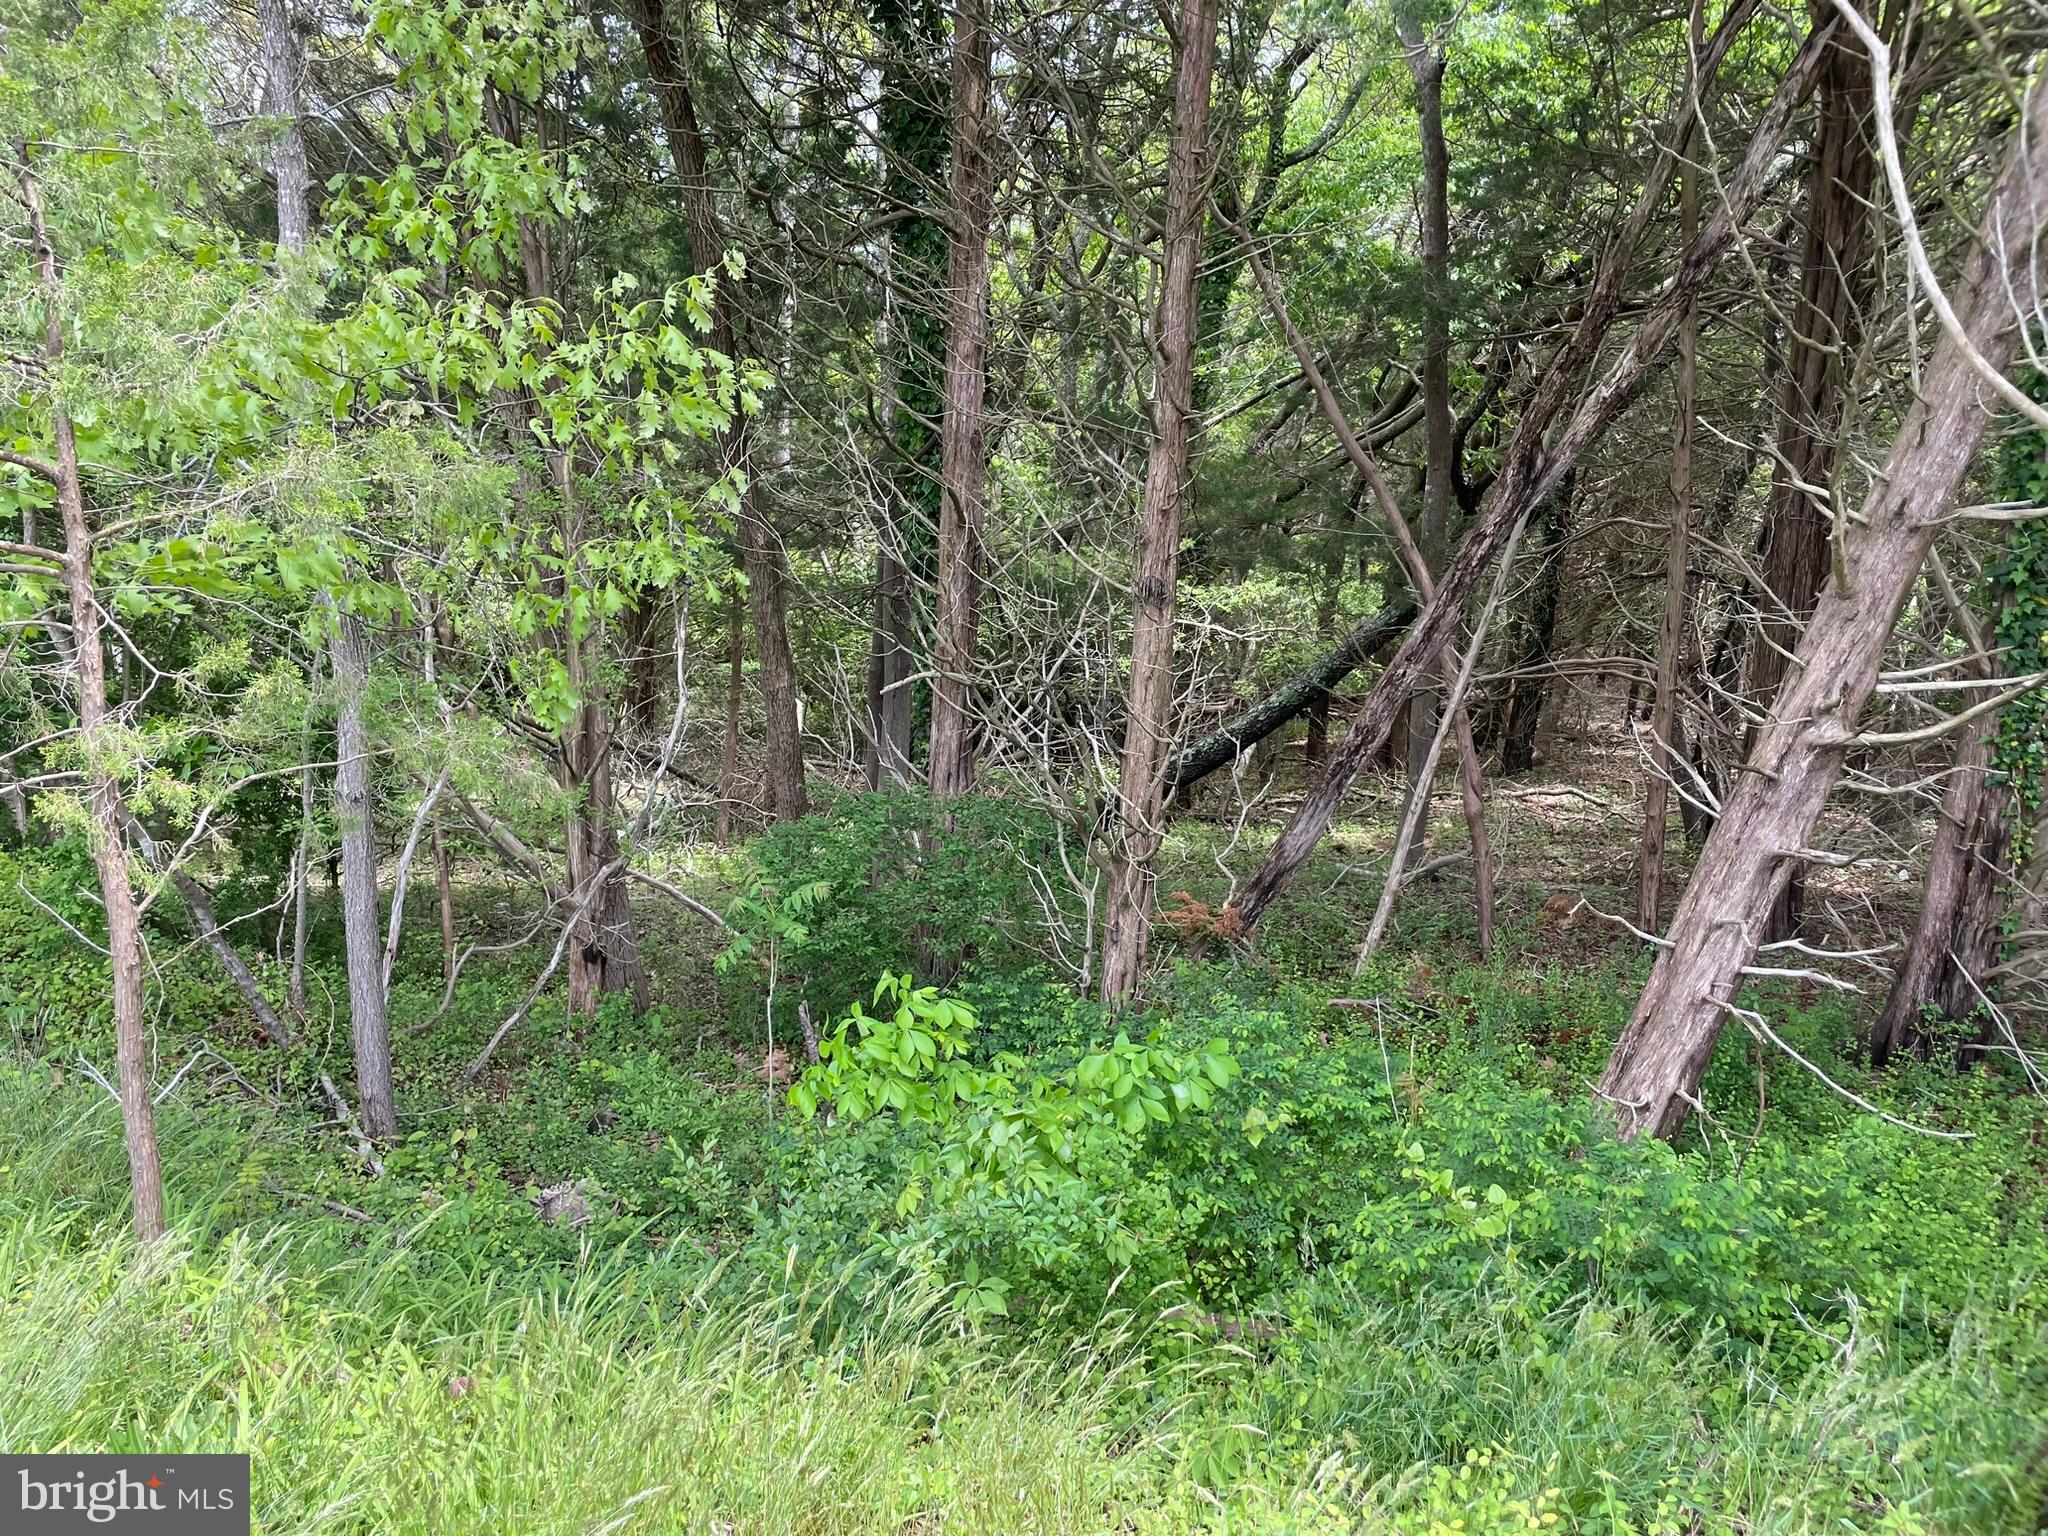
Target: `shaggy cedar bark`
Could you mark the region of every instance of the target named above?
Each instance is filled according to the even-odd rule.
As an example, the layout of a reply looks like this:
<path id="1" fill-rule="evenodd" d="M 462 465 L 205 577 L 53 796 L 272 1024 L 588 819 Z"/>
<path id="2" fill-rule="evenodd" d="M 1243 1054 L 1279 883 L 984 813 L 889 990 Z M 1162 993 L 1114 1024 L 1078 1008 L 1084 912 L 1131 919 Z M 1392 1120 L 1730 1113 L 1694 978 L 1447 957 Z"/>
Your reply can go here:
<path id="1" fill-rule="evenodd" d="M 1759 563 L 1765 588 L 1750 650 L 1747 695 L 1757 711 L 1767 710 L 1782 684 L 1788 659 L 1829 575 L 1831 512 L 1828 500 L 1852 364 L 1875 277 L 1872 255 L 1870 200 L 1876 171 L 1867 128 L 1873 97 L 1867 54 L 1845 31 L 1827 56 L 1817 87 L 1819 115 L 1801 253 L 1801 290 L 1793 315 L 1777 411 L 1779 426 L 1768 504 L 1760 535 Z M 1771 939 L 1786 937 L 1799 925 L 1801 881 L 1796 870 L 1773 918 Z"/>
<path id="2" fill-rule="evenodd" d="M 1193 400 L 1197 289 L 1208 186 L 1208 130 L 1218 13 L 1217 0 L 1185 0 L 1177 22 L 1173 116 L 1168 158 L 1161 292 L 1155 330 L 1154 439 L 1149 455 L 1138 537 L 1127 719 L 1117 798 L 1119 832 L 1109 852 L 1100 995 L 1111 1003 L 1136 991 L 1147 956 L 1154 881 L 1153 863 L 1163 830 L 1164 795 L 1173 693 L 1173 649 L 1182 504 L 1190 471 L 1190 439 L 1197 420 Z"/>
<path id="3" fill-rule="evenodd" d="M 809 812 L 793 655 L 787 632 L 787 562 L 778 534 L 769 521 L 756 483 L 747 477 L 738 508 L 737 537 L 755 635 L 758 680 L 764 708 L 765 768 L 770 814 L 777 821 L 799 818 Z M 732 280 L 722 269 L 727 250 L 709 177 L 707 152 L 691 88 L 672 50 L 662 0 L 642 0 L 636 12 L 640 39 L 668 147 L 679 180 L 695 273 L 719 275 L 707 338 L 710 349 L 737 363 L 739 358 Z M 746 475 L 752 460 L 750 418 L 737 408 L 719 443 L 723 468 Z"/>
<path id="4" fill-rule="evenodd" d="M 1925 366 L 1918 391 L 1843 555 L 1843 580 L 1823 592 L 1795 653 L 1793 666 L 1700 857 L 1650 977 L 1597 1088 L 1623 1135 L 1670 1134 L 1683 1125 L 1729 1008 L 1775 904 L 1804 852 L 1875 685 L 1885 645 L 1987 425 L 1989 398 L 1970 352 L 1945 333 Z M 2019 321 L 2011 296 L 2039 291 L 2031 254 L 2048 210 L 2048 92 L 2036 85 L 1956 292 L 1955 310 L 1970 347 L 1999 367 L 2012 355 Z"/>
<path id="5" fill-rule="evenodd" d="M 1988 773 L 1997 732 L 1997 715 L 1994 711 L 1972 722 L 1959 748 L 1941 804 L 1914 930 L 1881 1014 L 1869 1037 L 1871 1063 L 1881 1066 L 1900 1050 L 1923 1051 L 1927 1043 L 1924 1017 L 1928 1012 L 1960 1023 L 1979 1012 L 1978 985 L 1988 989 L 1998 946 L 2007 847 L 2011 832 L 2011 797 L 2003 786 L 1990 783 Z"/>
<path id="6" fill-rule="evenodd" d="M 1739 164 L 1727 179 L 1714 215 L 1685 253 L 1672 280 L 1644 310 L 1635 334 L 1553 440 L 1550 430 L 1598 356 L 1620 308 L 1627 269 L 1670 179 L 1677 155 L 1667 146 L 1646 176 L 1643 193 L 1597 275 L 1575 327 L 1524 410 L 1499 475 L 1482 502 L 1478 519 L 1439 578 L 1437 593 L 1373 688 L 1322 782 L 1310 793 L 1240 897 L 1237 910 L 1246 927 L 1253 925 L 1309 858 L 1331 823 L 1353 778 L 1384 747 L 1402 703 L 1425 668 L 1434 666 L 1485 569 L 1534 506 L 1550 493 L 1640 388 L 1675 333 L 1683 312 L 1755 206 L 1790 119 L 1809 89 L 1835 25 L 1827 23 L 1810 34 L 1762 115 Z M 1725 17 L 1701 61 L 1700 78 L 1708 81 L 1755 7 L 1742 2 Z M 1667 145 L 1677 142 L 1694 109 L 1690 90 L 1666 133 Z"/>
<path id="7" fill-rule="evenodd" d="M 985 0 L 959 0 L 955 7 L 952 76 L 952 151 L 949 266 L 935 652 L 929 778 L 934 795 L 962 794 L 972 785 L 974 766 L 970 710 L 975 675 L 987 451 L 984 416 L 987 369 L 989 246 L 993 185 L 991 142 L 992 46 Z"/>

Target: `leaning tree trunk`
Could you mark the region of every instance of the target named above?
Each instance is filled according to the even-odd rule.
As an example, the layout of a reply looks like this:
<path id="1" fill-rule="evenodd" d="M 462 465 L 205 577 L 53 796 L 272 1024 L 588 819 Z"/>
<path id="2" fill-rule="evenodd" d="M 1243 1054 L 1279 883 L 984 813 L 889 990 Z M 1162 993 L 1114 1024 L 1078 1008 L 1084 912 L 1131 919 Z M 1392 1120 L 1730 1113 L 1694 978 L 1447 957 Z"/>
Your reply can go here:
<path id="1" fill-rule="evenodd" d="M 1829 575 L 1831 512 L 1828 499 L 1852 365 L 1874 281 L 1870 205 L 1875 166 L 1868 135 L 1872 96 L 1868 59 L 1854 38 L 1844 33 L 1829 51 L 1817 88 L 1819 116 L 1801 256 L 1801 289 L 1793 317 L 1778 405 L 1778 442 L 1759 555 L 1765 590 L 1751 646 L 1747 692 L 1754 709 L 1767 711 L 1782 683 L 1787 661 Z M 1786 937 L 1798 927 L 1802 882 L 1795 869 L 1772 919 L 1770 939 Z"/>
<path id="2" fill-rule="evenodd" d="M 1988 773 L 1997 732 L 1996 711 L 1973 720 L 1959 747 L 1939 811 L 1915 927 L 1883 1011 L 1869 1037 L 1871 1063 L 1882 1066 L 1899 1050 L 1925 1051 L 1928 1014 L 1961 1023 L 1980 1012 L 1979 986 L 1988 986 L 1997 948 L 2005 857 L 2011 829 L 2011 797 L 2003 785 L 1991 784 Z"/>
<path id="3" fill-rule="evenodd" d="M 772 820 L 789 820 L 808 814 L 808 804 L 794 661 L 788 634 L 787 561 L 778 535 L 765 513 L 758 483 L 749 478 L 739 500 L 736 538 L 745 573 L 757 655 L 757 675 L 763 702 L 768 799 Z M 689 83 L 673 53 L 662 0 L 641 0 L 637 16 L 640 38 L 670 154 L 680 184 L 695 273 L 719 275 L 706 338 L 710 349 L 738 363 L 733 283 L 722 268 L 728 251 L 709 178 L 707 152 Z M 751 419 L 738 408 L 720 441 L 724 469 L 746 475 L 751 463 Z"/>
<path id="4" fill-rule="evenodd" d="M 1173 658 L 1182 503 L 1190 470 L 1198 276 L 1208 187 L 1208 127 L 1218 12 L 1216 0 L 1184 0 L 1175 37 L 1175 87 L 1168 166 L 1161 288 L 1155 333 L 1154 442 L 1150 450 L 1138 536 L 1127 718 L 1117 797 L 1118 829 L 1109 855 L 1100 995 L 1110 1003 L 1135 993 L 1146 962 L 1153 897 L 1153 864 L 1163 831 L 1164 795 L 1174 687 Z"/>
<path id="5" fill-rule="evenodd" d="M 65 540 L 61 560 L 70 614 L 69 651 L 79 710 L 79 741 L 85 756 L 93 858 L 106 922 L 120 1104 L 131 1179 L 132 1220 L 138 1239 L 148 1244 L 165 1234 L 163 1184 L 149 1085 L 140 911 L 130 880 L 125 836 L 126 808 L 115 768 L 117 724 L 108 707 L 104 652 L 101 643 L 102 614 L 93 577 L 93 534 L 86 514 L 81 473 L 72 421 L 62 401 L 53 399 L 49 418 L 56 459 L 32 467 L 53 486 Z M 45 327 L 43 357 L 50 378 L 59 373 L 63 355 L 62 286 L 37 183 L 23 150 L 17 176 L 42 292 Z"/>
<path id="6" fill-rule="evenodd" d="M 1641 195 L 1588 293 L 1580 318 L 1529 402 L 1477 520 L 1439 580 L 1436 594 L 1371 692 L 1323 780 L 1309 795 L 1241 896 L 1235 910 L 1249 928 L 1304 865 L 1330 825 L 1353 778 L 1384 746 L 1403 701 L 1425 668 L 1434 666 L 1485 569 L 1543 497 L 1549 494 L 1640 388 L 1674 334 L 1684 311 L 1757 202 L 1789 121 L 1807 93 L 1835 24 L 1828 23 L 1810 34 L 1759 120 L 1740 163 L 1727 179 L 1715 213 L 1683 256 L 1676 274 L 1643 311 L 1637 331 L 1553 440 L 1551 429 L 1599 355 L 1621 305 L 1626 271 L 1669 181 L 1677 156 L 1666 146 L 1647 175 Z M 1755 7 L 1740 2 L 1723 20 L 1700 63 L 1699 78 L 1708 81 Z M 1664 136 L 1670 146 L 1693 115 L 1695 92 L 1688 90 Z"/>
<path id="7" fill-rule="evenodd" d="M 1876 682 L 1886 643 L 1986 427 L 1988 394 L 1978 360 L 2001 367 L 2014 348 L 2019 318 L 2010 295 L 2039 291 L 2031 256 L 2048 208 L 2048 92 L 2037 85 L 2027 103 L 2018 143 L 1992 195 L 1981 237 L 1969 256 L 1955 306 L 1967 345 L 1944 332 L 1842 559 L 1844 580 L 1823 593 L 1799 645 L 1790 673 L 1699 860 L 1633 1016 L 1619 1038 L 1597 1091 L 1624 1136 L 1672 1133 L 1682 1125 L 1773 907 L 1802 857 Z"/>
<path id="8" fill-rule="evenodd" d="M 987 446 L 984 419 L 987 366 L 989 245 L 993 171 L 991 148 L 992 39 L 987 20 L 987 0 L 957 0 L 954 19 L 950 241 L 937 602 L 929 781 L 934 795 L 957 795 L 969 789 L 975 771 L 970 709 L 975 673 Z"/>

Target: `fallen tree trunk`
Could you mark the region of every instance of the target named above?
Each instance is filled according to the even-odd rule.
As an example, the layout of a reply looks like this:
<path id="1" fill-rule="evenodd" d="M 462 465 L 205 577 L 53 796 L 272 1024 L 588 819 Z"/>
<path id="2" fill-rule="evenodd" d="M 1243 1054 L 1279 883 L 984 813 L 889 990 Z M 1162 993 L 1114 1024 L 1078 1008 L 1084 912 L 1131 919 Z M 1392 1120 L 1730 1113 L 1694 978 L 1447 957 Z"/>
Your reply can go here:
<path id="1" fill-rule="evenodd" d="M 1625 1136 L 1676 1132 L 1697 1100 L 1702 1075 L 1756 953 L 1774 904 L 1809 852 L 1808 843 L 1850 747 L 1883 739 L 1859 735 L 1859 716 L 1876 687 L 1884 650 L 1984 432 L 1993 404 L 1985 373 L 2002 369 L 2013 353 L 2021 315 L 2013 296 L 2038 292 L 2034 242 L 2048 215 L 2048 91 L 2035 87 L 1957 290 L 1957 322 L 1934 349 L 1881 474 L 1856 518 L 1847 520 L 1839 577 L 1821 595 L 1772 710 L 1707 842 L 1648 981 L 1596 1090 Z M 1745 1013 L 1745 1021 L 1767 1034 L 1761 1014 Z"/>
<path id="2" fill-rule="evenodd" d="M 1168 774 L 1168 792 L 1180 792 L 1233 762 L 1236 758 L 1322 701 L 1328 699 L 1341 682 L 1379 650 L 1397 638 L 1414 620 L 1416 608 L 1406 600 L 1388 604 L 1364 620 L 1320 659 L 1216 731 L 1188 745 L 1173 761 Z"/>

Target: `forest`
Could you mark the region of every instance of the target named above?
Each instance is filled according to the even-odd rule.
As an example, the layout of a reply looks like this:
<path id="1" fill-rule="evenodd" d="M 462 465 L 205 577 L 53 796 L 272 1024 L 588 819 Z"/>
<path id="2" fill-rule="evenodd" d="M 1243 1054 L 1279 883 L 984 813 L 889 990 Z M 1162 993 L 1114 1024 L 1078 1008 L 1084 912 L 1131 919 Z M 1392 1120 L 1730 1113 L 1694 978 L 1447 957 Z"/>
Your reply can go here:
<path id="1" fill-rule="evenodd" d="M 2048 10 L 2016 0 L 436 0 L 0 0 L 0 1456 L 247 1456 L 249 1496 L 223 1532 L 1099 1536 L 2035 1536 L 2048 1516 Z M 0 1491 L 0 1530 L 43 1525 L 27 1473 Z"/>

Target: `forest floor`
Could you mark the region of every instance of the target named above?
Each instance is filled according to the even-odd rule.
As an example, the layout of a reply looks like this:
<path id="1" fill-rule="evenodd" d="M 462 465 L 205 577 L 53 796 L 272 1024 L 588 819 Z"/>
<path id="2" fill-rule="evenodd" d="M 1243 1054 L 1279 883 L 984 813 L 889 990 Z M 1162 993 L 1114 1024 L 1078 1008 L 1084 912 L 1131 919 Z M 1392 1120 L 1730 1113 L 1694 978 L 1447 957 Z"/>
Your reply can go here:
<path id="1" fill-rule="evenodd" d="M 1723 1042 L 1701 1114 L 1678 1146 L 1615 1145 L 1586 1094 L 1644 967 L 1641 945 L 1577 908 L 1626 911 L 1642 776 L 1614 730 L 1496 791 L 1502 934 L 1488 963 L 1473 960 L 1469 870 L 1452 864 L 1406 893 L 1383 954 L 1354 976 L 1400 788 L 1378 783 L 1245 952 L 1160 934 L 1163 971 L 1143 1013 L 1112 1019 L 1076 988 L 1028 865 L 1047 866 L 1030 817 L 996 807 L 948 842 L 903 797 L 855 797 L 717 857 L 674 849 L 673 872 L 722 907 L 736 891 L 834 885 L 775 941 L 775 1056 L 768 969 L 671 903 L 642 906 L 657 1005 L 574 1020 L 551 994 L 470 1086 L 463 1070 L 532 984 L 532 953 L 477 954 L 445 1009 L 430 913 L 408 934 L 393 989 L 402 1133 L 374 1175 L 328 1118 L 309 1073 L 260 1039 L 197 952 L 163 965 L 155 1040 L 165 1075 L 191 1064 L 159 1109 L 175 1236 L 139 1257 L 126 1237 L 118 1118 L 79 1060 L 108 1061 L 103 975 L 29 900 L 58 900 L 75 878 L 60 857 L 0 853 L 0 1444 L 251 1451 L 263 1532 L 2034 1532 L 2048 1491 L 2048 1108 L 1997 1068 L 1960 1076 L 1937 1062 L 1872 1075 L 1854 1059 L 1866 1000 L 1781 985 L 1762 996 L 1786 1039 L 1906 1125 L 1887 1123 L 1734 1036 Z M 829 1034 L 884 970 L 940 973 L 971 1065 L 958 1112 L 809 1116 L 788 1103 L 797 998 Z M 1257 850 L 1207 814 L 1177 823 L 1160 889 L 1219 904 Z M 314 1053 L 347 1082 L 333 912 L 316 924 Z M 530 896 L 469 870 L 459 906 L 466 943 L 525 931 Z M 1904 903 L 1881 865 L 1815 882 L 1817 899 L 1896 931 Z M 990 1134 L 1057 1121 L 1059 1149 Z M 1447 793 L 1435 807 L 1435 847 L 1463 837 Z M 1161 1094 L 1164 1119 L 1125 1120 L 1127 1095 Z"/>

